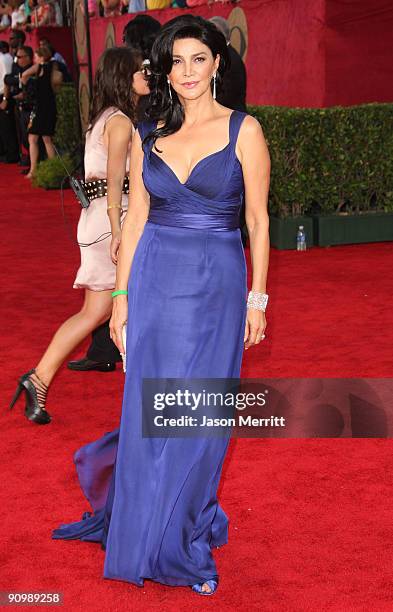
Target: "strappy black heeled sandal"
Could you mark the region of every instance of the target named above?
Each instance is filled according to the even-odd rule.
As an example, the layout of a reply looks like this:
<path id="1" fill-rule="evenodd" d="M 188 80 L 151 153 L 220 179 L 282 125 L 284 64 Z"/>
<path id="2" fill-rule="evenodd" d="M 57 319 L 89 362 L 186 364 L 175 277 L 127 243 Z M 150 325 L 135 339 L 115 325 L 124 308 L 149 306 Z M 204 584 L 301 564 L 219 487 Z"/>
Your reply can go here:
<path id="1" fill-rule="evenodd" d="M 15 394 L 10 405 L 10 409 L 12 409 L 23 391 L 25 392 L 26 401 L 25 410 L 24 412 L 27 419 L 38 424 L 47 424 L 51 421 L 51 417 L 45 408 L 45 406 L 48 388 L 38 377 L 34 369 L 33 369 L 20 377 Z M 34 375 L 35 381 L 32 380 L 32 375 Z"/>

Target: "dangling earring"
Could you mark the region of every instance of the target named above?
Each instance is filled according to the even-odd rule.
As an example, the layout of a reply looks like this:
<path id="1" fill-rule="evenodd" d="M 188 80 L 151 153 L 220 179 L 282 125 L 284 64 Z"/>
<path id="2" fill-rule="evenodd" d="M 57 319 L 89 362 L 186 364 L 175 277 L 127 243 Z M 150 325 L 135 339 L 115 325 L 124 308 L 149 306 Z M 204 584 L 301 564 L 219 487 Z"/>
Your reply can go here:
<path id="1" fill-rule="evenodd" d="M 168 83 L 169 95 L 171 105 L 173 104 L 173 100 L 172 96 L 170 80 L 168 78 L 167 83 Z"/>
<path id="2" fill-rule="evenodd" d="M 216 72 L 213 76 L 213 99 L 216 99 Z"/>

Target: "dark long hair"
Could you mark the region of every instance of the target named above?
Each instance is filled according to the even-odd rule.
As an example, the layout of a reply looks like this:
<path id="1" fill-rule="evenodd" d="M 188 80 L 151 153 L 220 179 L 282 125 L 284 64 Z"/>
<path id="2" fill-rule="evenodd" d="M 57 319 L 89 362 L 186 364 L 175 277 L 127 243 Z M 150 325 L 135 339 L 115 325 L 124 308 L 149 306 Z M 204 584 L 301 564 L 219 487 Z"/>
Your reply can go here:
<path id="1" fill-rule="evenodd" d="M 158 138 L 167 136 L 176 132 L 181 128 L 184 120 L 184 109 L 175 91 L 172 89 L 172 104 L 170 99 L 167 81 L 167 75 L 171 72 L 173 63 L 173 45 L 175 40 L 190 38 L 196 39 L 208 46 L 212 53 L 214 59 L 220 54 L 220 61 L 217 73 L 217 86 L 230 62 L 226 41 L 224 36 L 214 24 L 198 16 L 187 14 L 172 19 L 163 26 L 156 39 L 152 48 L 150 64 L 151 74 L 149 78 L 150 96 L 150 106 L 147 111 L 148 117 L 152 120 L 165 122 L 163 126 L 154 130 L 147 135 L 143 142 L 152 141 L 153 146 Z"/>
<path id="2" fill-rule="evenodd" d="M 130 49 L 125 47 L 113 47 L 107 49 L 101 56 L 97 66 L 94 83 L 92 100 L 89 119 L 90 124 L 89 129 L 93 129 L 92 128 L 104 110 L 112 106 L 117 108 L 129 117 L 134 124 L 136 121 L 136 105 L 132 95 L 131 84 L 134 73 L 138 71 L 142 62 L 142 57 Z"/>

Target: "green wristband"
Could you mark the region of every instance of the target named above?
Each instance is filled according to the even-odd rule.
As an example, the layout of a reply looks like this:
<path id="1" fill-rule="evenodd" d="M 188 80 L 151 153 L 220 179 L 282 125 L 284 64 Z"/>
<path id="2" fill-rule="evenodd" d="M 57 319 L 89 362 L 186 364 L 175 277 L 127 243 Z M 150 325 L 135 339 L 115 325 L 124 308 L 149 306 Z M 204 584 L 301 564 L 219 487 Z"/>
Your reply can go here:
<path id="1" fill-rule="evenodd" d="M 111 294 L 113 298 L 119 295 L 128 295 L 128 291 L 126 290 L 117 290 L 113 292 Z"/>

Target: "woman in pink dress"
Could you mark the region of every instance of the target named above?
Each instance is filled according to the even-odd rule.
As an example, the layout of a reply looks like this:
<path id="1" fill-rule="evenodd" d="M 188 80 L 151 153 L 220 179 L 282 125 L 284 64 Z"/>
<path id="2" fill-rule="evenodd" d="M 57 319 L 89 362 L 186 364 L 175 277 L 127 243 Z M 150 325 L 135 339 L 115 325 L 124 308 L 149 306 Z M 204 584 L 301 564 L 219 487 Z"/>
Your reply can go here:
<path id="1" fill-rule="evenodd" d="M 101 57 L 96 73 L 89 127 L 86 136 L 85 161 L 85 175 L 91 201 L 89 208 L 82 210 L 78 227 L 78 241 L 81 246 L 81 263 L 73 287 L 85 289 L 85 299 L 81 310 L 62 324 L 36 367 L 22 376 L 11 404 L 11 409 L 23 390 L 26 397 L 25 417 L 38 424 L 48 424 L 51 418 L 45 407 L 48 388 L 54 376 L 69 354 L 97 327 L 110 317 L 112 306 L 111 292 L 115 286 L 117 251 L 120 243 L 121 221 L 127 206 L 126 185 L 129 171 L 129 160 L 130 146 L 136 120 L 136 108 L 140 96 L 149 93 L 145 73 L 142 67 L 143 58 L 126 47 L 107 49 Z"/>

